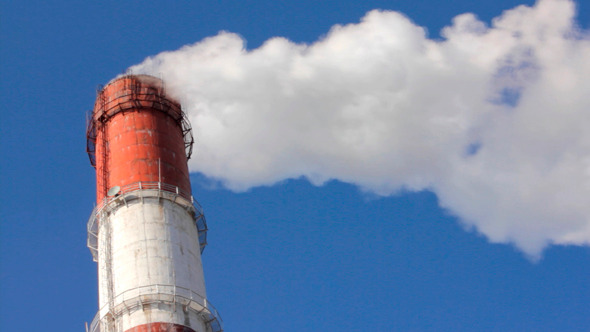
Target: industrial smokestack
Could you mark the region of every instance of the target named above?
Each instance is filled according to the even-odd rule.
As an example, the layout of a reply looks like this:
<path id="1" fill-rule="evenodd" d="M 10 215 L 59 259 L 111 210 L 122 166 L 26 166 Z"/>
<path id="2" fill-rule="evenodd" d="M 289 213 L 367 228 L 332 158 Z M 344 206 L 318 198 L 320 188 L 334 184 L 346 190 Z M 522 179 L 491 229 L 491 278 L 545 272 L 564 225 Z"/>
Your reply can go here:
<path id="1" fill-rule="evenodd" d="M 90 331 L 113 332 L 133 332 L 178 331 L 207 332 L 222 331 L 220 316 L 207 299 L 201 259 L 201 254 L 206 244 L 207 227 L 202 209 L 192 196 L 187 163 L 192 151 L 193 140 L 191 127 L 178 102 L 167 96 L 161 79 L 145 75 L 131 75 L 115 79 L 100 90 L 88 125 L 87 148 L 91 163 L 96 169 L 97 205 L 88 222 L 88 244 L 94 260 L 98 262 L 99 310 L 90 327 Z"/>

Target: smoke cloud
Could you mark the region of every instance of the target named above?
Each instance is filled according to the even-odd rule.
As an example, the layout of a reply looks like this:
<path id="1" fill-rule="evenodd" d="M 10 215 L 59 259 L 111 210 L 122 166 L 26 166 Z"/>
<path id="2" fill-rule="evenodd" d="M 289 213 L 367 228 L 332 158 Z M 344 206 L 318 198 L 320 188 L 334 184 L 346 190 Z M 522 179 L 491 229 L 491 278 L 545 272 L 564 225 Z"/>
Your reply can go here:
<path id="1" fill-rule="evenodd" d="M 512 243 L 532 258 L 538 258 L 547 244 L 589 245 L 590 237 L 590 33 L 576 27 L 574 2 L 563 0 L 541 0 L 532 7 L 520 6 L 505 12 L 488 26 L 471 14 L 458 15 L 441 33 L 443 39 L 428 39 L 425 30 L 400 13 L 375 10 L 367 13 L 359 23 L 333 26 L 324 38 L 310 44 L 296 44 L 284 38 L 271 38 L 258 48 L 247 51 L 243 38 L 227 31 L 172 52 L 163 52 L 129 69 L 133 73 L 145 73 L 163 77 L 169 90 L 180 100 L 191 121 L 197 141 L 196 152 L 190 163 L 191 172 L 201 172 L 237 192 L 291 178 L 305 177 L 318 186 L 331 178 L 358 185 L 362 190 L 385 196 L 405 191 L 432 190 L 443 207 L 458 217 L 467 228 L 477 230 L 493 242 Z"/>

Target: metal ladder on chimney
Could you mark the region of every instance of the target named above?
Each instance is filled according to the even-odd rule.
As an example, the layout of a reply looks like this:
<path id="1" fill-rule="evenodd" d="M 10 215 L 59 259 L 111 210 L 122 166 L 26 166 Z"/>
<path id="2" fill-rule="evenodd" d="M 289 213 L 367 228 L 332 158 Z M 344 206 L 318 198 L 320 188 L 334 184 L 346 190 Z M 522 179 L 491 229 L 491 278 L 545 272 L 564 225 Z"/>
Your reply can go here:
<path id="1" fill-rule="evenodd" d="M 109 312 L 105 317 L 106 328 L 102 329 L 105 332 L 116 332 L 115 320 L 112 311 L 114 307 L 114 288 L 112 270 L 112 248 L 111 243 L 112 231 L 112 226 L 107 213 L 103 211 L 98 221 L 103 224 L 98 226 L 104 231 L 99 235 L 104 238 L 104 265 L 106 277 Z M 102 112 L 99 118 L 99 126 L 102 148 L 102 162 L 101 177 L 100 181 L 102 194 L 104 195 L 104 199 L 108 199 L 106 195 L 109 189 L 108 172 L 109 159 L 108 132 L 106 122 L 108 121 L 107 108 L 106 110 L 107 103 L 106 96 L 102 90 L 99 94 L 100 106 L 100 112 Z"/>

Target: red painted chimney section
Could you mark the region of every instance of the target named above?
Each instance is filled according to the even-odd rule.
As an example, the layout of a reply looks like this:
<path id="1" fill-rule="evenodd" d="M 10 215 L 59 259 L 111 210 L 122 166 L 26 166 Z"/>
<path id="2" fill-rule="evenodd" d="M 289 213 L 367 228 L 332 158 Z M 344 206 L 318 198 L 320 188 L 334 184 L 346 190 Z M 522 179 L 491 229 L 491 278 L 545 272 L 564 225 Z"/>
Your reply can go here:
<path id="1" fill-rule="evenodd" d="M 125 190 L 126 186 L 136 183 L 164 183 L 179 187 L 183 194 L 190 197 L 191 192 L 187 160 L 190 155 L 193 140 L 189 124 L 185 119 L 179 103 L 166 95 L 162 81 L 154 77 L 145 75 L 123 76 L 112 81 L 99 91 L 91 119 L 89 134 L 89 152 L 91 160 L 96 168 L 97 184 L 97 204 L 101 203 L 111 187 L 118 186 Z"/>

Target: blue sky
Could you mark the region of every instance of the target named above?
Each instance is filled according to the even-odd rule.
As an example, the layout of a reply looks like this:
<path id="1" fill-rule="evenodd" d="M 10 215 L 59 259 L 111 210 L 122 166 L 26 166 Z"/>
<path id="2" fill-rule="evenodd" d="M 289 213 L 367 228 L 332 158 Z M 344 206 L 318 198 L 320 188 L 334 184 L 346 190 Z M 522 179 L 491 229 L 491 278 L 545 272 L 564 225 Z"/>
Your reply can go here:
<path id="1" fill-rule="evenodd" d="M 403 190 L 382 196 L 359 189 L 353 181 L 327 180 L 317 187 L 298 174 L 234 192 L 223 188 L 224 179 L 196 172 L 192 176 L 193 193 L 204 208 L 210 228 L 209 243 L 203 257 L 208 297 L 221 313 L 227 331 L 586 331 L 590 326 L 590 288 L 587 281 L 590 271 L 590 250 L 587 246 L 565 245 L 547 247 L 536 263 L 522 253 L 527 244 L 514 246 L 503 240 L 488 241 L 494 233 L 478 223 L 470 224 L 457 216 L 467 210 L 440 186 L 440 192 Z M 273 36 L 282 36 L 294 42 L 310 44 L 326 36 L 333 25 L 356 23 L 372 8 L 403 12 L 415 24 L 426 28 L 430 39 L 441 40 L 439 33 L 457 15 L 470 11 L 489 25 L 491 19 L 520 4 L 533 5 L 534 1 L 456 1 L 288 1 L 126 2 L 104 1 L 99 3 L 23 1 L 1 1 L 1 94 L 3 105 L 0 115 L 1 182 L 0 265 L 0 330 L 13 331 L 27 323 L 27 330 L 81 331 L 97 310 L 96 267 L 86 246 L 86 223 L 95 199 L 94 171 L 85 152 L 85 112 L 93 106 L 96 88 L 147 57 L 197 42 L 222 30 L 239 34 L 253 51 Z M 586 30 L 590 24 L 590 5 L 578 2 L 577 23 Z M 446 197 L 448 205 L 458 210 L 441 208 L 440 197 Z"/>

